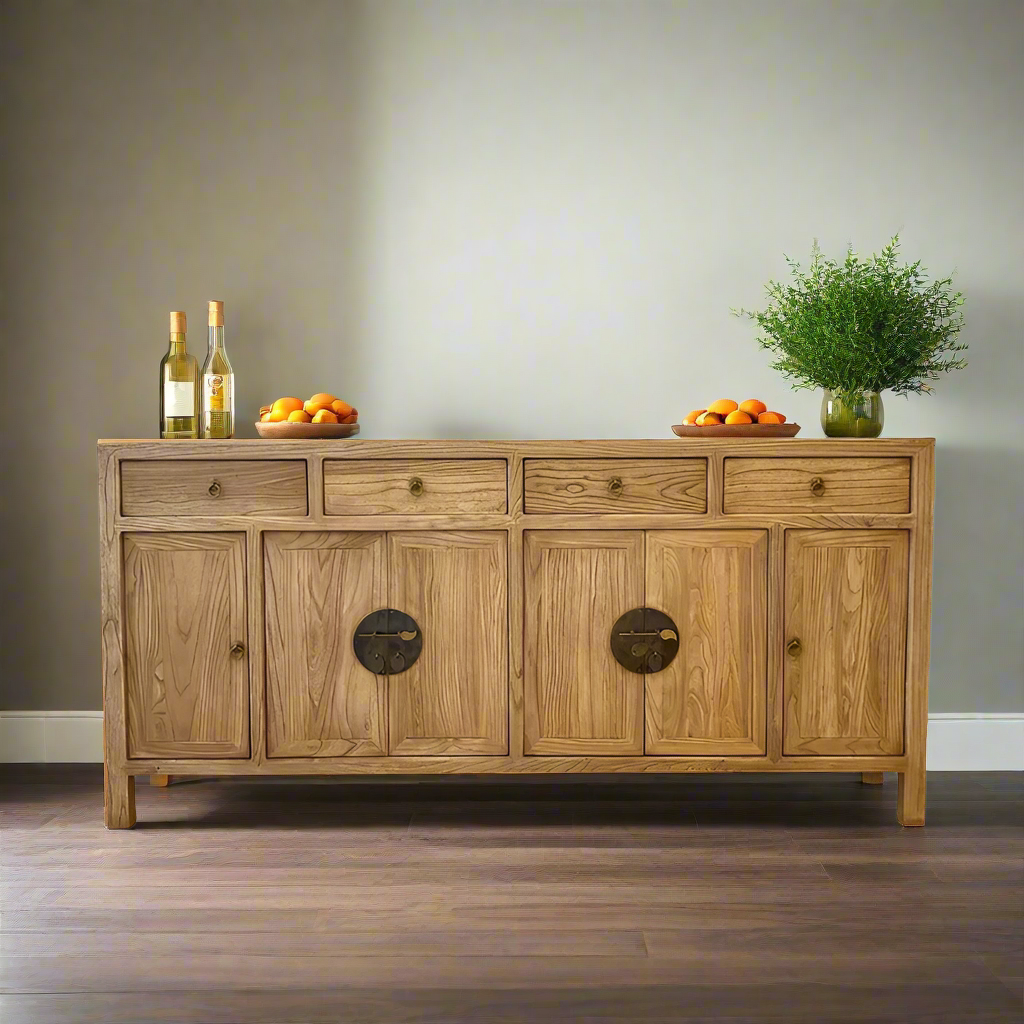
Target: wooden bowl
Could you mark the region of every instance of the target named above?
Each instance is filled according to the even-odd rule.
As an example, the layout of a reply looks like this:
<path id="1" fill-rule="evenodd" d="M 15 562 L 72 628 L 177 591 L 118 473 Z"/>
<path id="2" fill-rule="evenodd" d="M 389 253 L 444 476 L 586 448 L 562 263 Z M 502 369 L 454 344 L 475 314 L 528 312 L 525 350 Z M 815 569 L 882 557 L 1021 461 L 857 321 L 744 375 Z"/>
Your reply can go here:
<path id="1" fill-rule="evenodd" d="M 346 424 L 334 423 L 308 423 L 283 421 L 281 422 L 256 422 L 255 426 L 260 437 L 272 439 L 322 439 L 347 438 L 359 433 L 359 423 Z"/>
<path id="2" fill-rule="evenodd" d="M 700 426 L 692 425 L 673 425 L 672 430 L 678 437 L 738 437 L 783 438 L 795 436 L 801 429 L 800 425 L 793 423 L 781 424 L 745 424 Z"/>

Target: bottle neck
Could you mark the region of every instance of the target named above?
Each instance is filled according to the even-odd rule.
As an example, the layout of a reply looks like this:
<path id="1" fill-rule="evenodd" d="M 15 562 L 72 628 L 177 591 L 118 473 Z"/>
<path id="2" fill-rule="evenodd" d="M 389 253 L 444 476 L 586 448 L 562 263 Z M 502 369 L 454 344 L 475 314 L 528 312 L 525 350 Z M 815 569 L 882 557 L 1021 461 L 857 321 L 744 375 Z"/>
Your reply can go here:
<path id="1" fill-rule="evenodd" d="M 186 341 L 186 334 L 171 332 L 169 336 L 169 347 L 171 351 L 179 353 L 184 352 Z"/>
<path id="2" fill-rule="evenodd" d="M 224 337 L 225 326 L 209 326 L 208 331 L 209 350 L 224 349 L 225 342 Z"/>

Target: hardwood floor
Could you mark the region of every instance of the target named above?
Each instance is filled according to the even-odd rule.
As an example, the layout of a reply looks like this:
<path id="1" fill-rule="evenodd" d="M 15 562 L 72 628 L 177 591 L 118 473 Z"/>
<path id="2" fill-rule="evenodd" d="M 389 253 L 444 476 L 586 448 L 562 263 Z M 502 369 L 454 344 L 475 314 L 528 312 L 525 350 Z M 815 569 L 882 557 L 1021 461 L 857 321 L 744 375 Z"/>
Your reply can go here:
<path id="1" fill-rule="evenodd" d="M 102 822 L 102 776 L 98 766 L 0 766 L 0 1020 L 5 1024 L 184 1022 L 472 1022 L 826 1022 L 1021 1022 L 1024 1014 L 1024 775 L 929 775 L 928 826 L 904 830 L 893 824 L 897 777 L 865 786 L 854 776 L 482 779 L 182 780 L 167 788 L 137 787 L 139 825 L 132 831 L 105 831 Z"/>

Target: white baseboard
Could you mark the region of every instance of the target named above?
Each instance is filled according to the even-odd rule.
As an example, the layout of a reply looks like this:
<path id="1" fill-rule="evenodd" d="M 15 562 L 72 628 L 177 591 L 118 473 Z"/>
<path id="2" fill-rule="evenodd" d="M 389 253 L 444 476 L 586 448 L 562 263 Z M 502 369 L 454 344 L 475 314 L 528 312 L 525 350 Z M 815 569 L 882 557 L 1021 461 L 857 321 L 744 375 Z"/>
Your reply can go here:
<path id="1" fill-rule="evenodd" d="M 969 771 L 1024 770 L 1024 714 L 936 714 L 929 715 L 927 765 L 929 770 L 948 771 Z M 102 711 L 0 711 L 0 762 L 77 763 L 96 763 L 102 760 Z"/>

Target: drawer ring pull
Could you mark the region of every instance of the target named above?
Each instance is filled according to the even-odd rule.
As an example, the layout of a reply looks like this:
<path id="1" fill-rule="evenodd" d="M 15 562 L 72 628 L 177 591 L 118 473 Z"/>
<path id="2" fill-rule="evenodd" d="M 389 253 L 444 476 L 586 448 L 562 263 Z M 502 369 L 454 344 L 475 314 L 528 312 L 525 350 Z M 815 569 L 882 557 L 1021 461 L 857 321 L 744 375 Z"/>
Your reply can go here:
<path id="1" fill-rule="evenodd" d="M 230 651 L 232 658 L 239 659 L 245 654 L 245 647 L 243 643 L 238 640 L 231 645 Z"/>
<path id="2" fill-rule="evenodd" d="M 608 492 L 614 497 L 618 497 L 622 495 L 624 488 L 623 482 L 621 478 L 616 476 L 611 478 L 608 483 Z"/>
<path id="3" fill-rule="evenodd" d="M 215 498 L 220 496 L 222 488 L 220 483 L 218 480 L 214 479 L 210 484 L 208 488 L 208 492 L 210 496 Z"/>
<path id="4" fill-rule="evenodd" d="M 820 477 L 813 477 L 810 483 L 810 489 L 813 495 L 820 497 L 825 491 L 825 485 L 823 479 Z"/>
<path id="5" fill-rule="evenodd" d="M 424 484 L 421 478 L 417 477 L 413 477 L 409 481 L 408 487 L 411 494 L 415 497 L 419 497 L 424 492 Z"/>
<path id="6" fill-rule="evenodd" d="M 792 657 L 798 657 L 802 650 L 802 646 L 800 640 L 797 638 L 792 638 L 786 645 L 786 652 Z"/>

